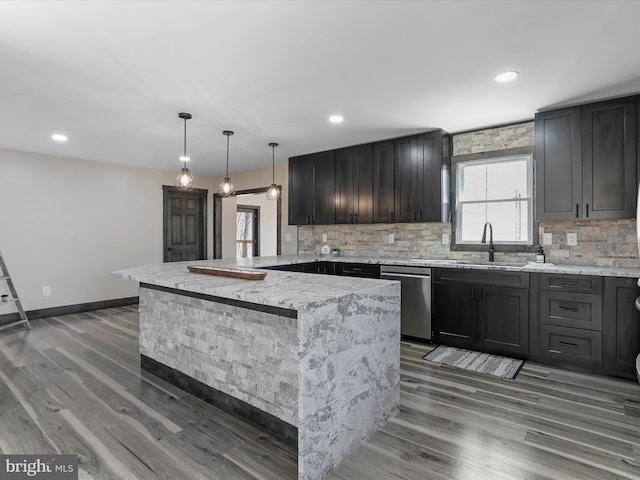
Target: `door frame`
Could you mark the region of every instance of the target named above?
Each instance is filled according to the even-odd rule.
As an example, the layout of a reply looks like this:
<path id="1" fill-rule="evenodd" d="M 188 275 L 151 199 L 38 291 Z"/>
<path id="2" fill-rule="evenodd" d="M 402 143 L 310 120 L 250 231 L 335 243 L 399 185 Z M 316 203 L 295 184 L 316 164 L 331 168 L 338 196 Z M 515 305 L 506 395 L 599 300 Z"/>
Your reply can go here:
<path id="1" fill-rule="evenodd" d="M 213 259 L 222 259 L 222 200 L 224 197 L 218 193 L 213 193 Z M 280 194 L 276 200 L 277 204 L 276 221 L 276 233 L 277 237 L 276 242 L 277 247 L 276 254 L 281 256 L 281 232 L 282 198 L 282 185 L 277 185 Z M 259 187 L 261 188 L 248 189 L 235 192 L 235 195 L 252 194 L 262 193 L 266 194 L 270 187 Z"/>
<path id="2" fill-rule="evenodd" d="M 196 194 L 200 203 L 201 211 L 201 227 L 199 232 L 201 249 L 199 256 L 203 259 L 207 259 L 207 202 L 208 190 L 195 188 L 188 190 L 181 190 L 174 186 L 162 185 L 163 195 L 163 250 L 162 254 L 163 262 L 167 262 L 167 256 L 169 245 L 169 239 L 168 235 L 170 222 L 170 214 L 171 212 L 169 198 L 169 193 L 183 193 Z"/>

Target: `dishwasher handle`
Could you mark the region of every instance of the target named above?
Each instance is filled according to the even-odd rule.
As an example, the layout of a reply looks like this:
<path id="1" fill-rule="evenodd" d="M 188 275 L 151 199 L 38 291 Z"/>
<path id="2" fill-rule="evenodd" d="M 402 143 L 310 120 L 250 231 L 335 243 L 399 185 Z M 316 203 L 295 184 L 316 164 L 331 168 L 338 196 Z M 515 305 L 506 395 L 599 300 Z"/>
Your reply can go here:
<path id="1" fill-rule="evenodd" d="M 398 277 L 407 278 L 429 278 L 432 276 L 429 274 L 414 274 L 394 273 L 382 273 L 381 275 L 381 279 L 393 279 Z"/>

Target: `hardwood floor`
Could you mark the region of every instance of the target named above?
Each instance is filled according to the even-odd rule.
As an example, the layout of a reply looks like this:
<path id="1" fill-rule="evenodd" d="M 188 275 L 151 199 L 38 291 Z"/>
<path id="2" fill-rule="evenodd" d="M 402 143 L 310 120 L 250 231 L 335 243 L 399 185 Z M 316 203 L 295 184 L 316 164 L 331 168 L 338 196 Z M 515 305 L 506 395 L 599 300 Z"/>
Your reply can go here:
<path id="1" fill-rule="evenodd" d="M 158 379 L 139 370 L 136 307 L 121 307 L 33 321 L 33 331 L 4 331 L 0 336 L 0 450 L 4 453 L 77 453 L 81 459 L 80 478 L 134 480 L 240 479 L 283 480 L 296 478 L 296 452 L 272 437 Z M 559 370 L 527 362 L 515 380 L 501 380 L 431 364 L 420 358 L 430 347 L 403 342 L 401 374 L 401 413 L 326 476 L 331 480 L 384 479 L 498 479 L 640 479 L 640 384 Z"/>

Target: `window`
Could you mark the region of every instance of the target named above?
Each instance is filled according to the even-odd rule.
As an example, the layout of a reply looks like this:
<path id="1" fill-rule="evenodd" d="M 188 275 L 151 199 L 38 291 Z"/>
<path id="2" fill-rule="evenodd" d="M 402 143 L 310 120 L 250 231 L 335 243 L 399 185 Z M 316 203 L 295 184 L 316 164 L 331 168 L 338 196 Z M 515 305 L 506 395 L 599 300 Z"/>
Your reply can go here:
<path id="1" fill-rule="evenodd" d="M 532 155 L 516 155 L 512 156 L 461 162 L 457 166 L 456 201 L 456 243 L 463 245 L 481 244 L 485 221 L 492 224 L 494 244 L 533 245 L 533 168 Z"/>

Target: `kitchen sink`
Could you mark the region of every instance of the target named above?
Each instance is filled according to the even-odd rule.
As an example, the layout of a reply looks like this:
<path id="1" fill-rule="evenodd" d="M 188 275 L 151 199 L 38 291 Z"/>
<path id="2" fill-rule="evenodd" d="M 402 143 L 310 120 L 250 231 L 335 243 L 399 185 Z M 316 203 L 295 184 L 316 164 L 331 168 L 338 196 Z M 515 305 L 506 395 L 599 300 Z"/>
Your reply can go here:
<path id="1" fill-rule="evenodd" d="M 421 263 L 427 263 L 433 265 L 457 265 L 480 266 L 484 267 L 491 266 L 501 267 L 522 268 L 528 264 L 525 262 L 521 263 L 511 262 L 492 262 L 484 261 L 462 260 L 432 259 L 434 260 L 426 259 L 411 259 L 412 262 Z"/>

